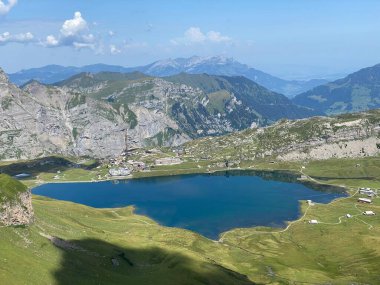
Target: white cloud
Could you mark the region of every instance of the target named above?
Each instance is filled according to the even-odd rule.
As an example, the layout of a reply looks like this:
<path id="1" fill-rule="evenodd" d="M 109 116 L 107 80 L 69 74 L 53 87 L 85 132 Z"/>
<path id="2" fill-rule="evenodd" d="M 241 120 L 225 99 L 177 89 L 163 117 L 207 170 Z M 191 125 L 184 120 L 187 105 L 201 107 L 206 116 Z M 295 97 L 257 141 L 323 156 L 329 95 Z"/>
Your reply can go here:
<path id="1" fill-rule="evenodd" d="M 0 0 L 0 15 L 4 15 L 8 13 L 17 3 L 17 0 Z"/>
<path id="2" fill-rule="evenodd" d="M 212 43 L 216 43 L 229 42 L 232 40 L 230 37 L 223 35 L 219 32 L 214 31 L 210 31 L 206 33 L 203 33 L 199 27 L 190 27 L 190 28 L 186 30 L 183 37 L 171 40 L 171 43 L 176 45 L 183 44 L 187 45 L 192 44 L 207 43 L 205 42 Z"/>
<path id="3" fill-rule="evenodd" d="M 231 41 L 231 38 L 227 36 L 223 36 L 220 32 L 211 31 L 207 33 L 207 38 L 212 42 L 227 42 Z"/>
<path id="4" fill-rule="evenodd" d="M 110 30 L 109 29 L 108 34 L 110 37 L 111 37 L 115 35 L 114 31 Z"/>
<path id="5" fill-rule="evenodd" d="M 57 46 L 58 46 L 59 42 L 55 37 L 56 36 L 50 35 L 49 34 L 46 38 L 45 44 L 50 47 Z"/>
<path id="6" fill-rule="evenodd" d="M 89 43 L 77 42 L 73 42 L 73 44 L 72 44 L 75 49 L 83 49 L 88 48 L 94 50 L 96 48 L 96 44 L 94 43 Z"/>
<path id="7" fill-rule="evenodd" d="M 52 35 L 48 35 L 43 43 L 44 46 L 48 47 L 71 46 L 77 49 L 81 49 L 85 48 L 94 49 L 96 48 L 98 39 L 88 30 L 90 30 L 86 21 L 82 16 L 80 12 L 75 12 L 74 17 L 64 22 L 60 30 L 60 34 L 57 36 Z"/>
<path id="8" fill-rule="evenodd" d="M 203 42 L 207 39 L 206 35 L 204 35 L 201 31 L 199 27 L 191 27 L 184 33 L 185 39 L 186 39 L 191 42 Z"/>
<path id="9" fill-rule="evenodd" d="M 61 31 L 60 29 L 61 34 L 65 37 L 69 37 L 74 36 L 78 34 L 83 31 L 88 30 L 88 26 L 87 23 L 82 17 L 81 13 L 77 11 L 76 13 L 75 11 L 74 18 L 72 19 L 66 20 L 62 26 Z"/>
<path id="10" fill-rule="evenodd" d="M 32 33 L 28 32 L 26 33 L 12 34 L 8 32 L 3 32 L 5 33 L 0 34 L 0 45 L 4 45 L 8 43 L 29 43 L 35 41 L 34 36 Z"/>
<path id="11" fill-rule="evenodd" d="M 113 54 L 113 55 L 121 53 L 121 50 L 117 47 L 114 45 L 112 44 L 109 46 L 111 54 Z"/>

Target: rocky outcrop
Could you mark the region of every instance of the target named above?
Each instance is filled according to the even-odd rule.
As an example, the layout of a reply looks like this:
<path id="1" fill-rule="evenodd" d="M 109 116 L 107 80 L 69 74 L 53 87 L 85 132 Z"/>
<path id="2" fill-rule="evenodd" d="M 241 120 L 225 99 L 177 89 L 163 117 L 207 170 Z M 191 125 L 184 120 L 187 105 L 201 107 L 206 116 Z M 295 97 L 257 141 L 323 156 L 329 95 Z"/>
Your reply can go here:
<path id="1" fill-rule="evenodd" d="M 277 157 L 279 160 L 288 161 L 307 160 L 305 159 L 314 160 L 320 160 L 334 158 L 354 158 L 359 157 L 374 156 L 380 154 L 380 149 L 376 146 L 380 145 L 380 139 L 373 137 L 369 138 L 349 141 L 349 140 L 340 141 L 336 143 L 321 144 L 316 146 L 300 148 L 299 150 L 292 151 L 284 154 Z"/>
<path id="2" fill-rule="evenodd" d="M 333 158 L 351 158 L 373 156 L 380 155 L 380 109 L 366 112 L 342 115 L 334 117 L 315 117 L 307 119 L 290 121 L 284 120 L 265 128 L 256 128 L 217 138 L 207 138 L 189 143 L 184 145 L 185 152 L 193 156 L 210 157 L 216 160 L 223 160 L 238 156 L 242 160 L 262 160 L 260 159 L 287 161 L 310 160 L 321 160 Z"/>
<path id="3" fill-rule="evenodd" d="M 61 88 L 41 85 L 37 82 L 32 82 L 26 85 L 23 90 L 10 83 L 0 70 L 0 159 L 26 159 L 44 156 L 51 154 L 103 157 L 118 155 L 125 149 L 125 130 L 128 126 L 124 119 L 124 115 L 107 103 L 85 97 L 80 94 L 67 91 Z"/>
<path id="4" fill-rule="evenodd" d="M 13 199 L 10 201 L 5 201 L 0 203 L 0 224 L 7 226 L 14 225 L 26 225 L 32 223 L 34 218 L 34 214 L 31 199 L 31 191 L 25 191 L 27 192 L 20 193 Z"/>

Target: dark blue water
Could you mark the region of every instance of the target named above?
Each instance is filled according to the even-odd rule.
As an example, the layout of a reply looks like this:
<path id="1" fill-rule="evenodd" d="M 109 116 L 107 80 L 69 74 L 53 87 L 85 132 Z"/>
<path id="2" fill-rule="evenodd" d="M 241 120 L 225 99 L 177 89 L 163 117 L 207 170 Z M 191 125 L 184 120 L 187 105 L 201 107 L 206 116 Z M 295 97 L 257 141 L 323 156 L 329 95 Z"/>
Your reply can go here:
<path id="1" fill-rule="evenodd" d="M 56 184 L 45 184 L 34 189 L 32 193 L 62 200 L 70 201 L 98 208 L 108 208 L 134 205 L 138 214 L 146 215 L 163 225 L 184 228 L 197 232 L 210 238 L 216 239 L 220 233 L 230 229 L 239 227 L 268 226 L 277 227 L 284 226 L 285 221 L 293 220 L 299 218 L 299 200 L 305 200 L 310 199 L 316 202 L 325 203 L 346 194 L 328 189 L 324 192 L 314 190 L 299 183 L 285 181 L 297 181 L 293 178 L 282 175 L 277 177 L 271 173 L 270 179 L 276 178 L 283 181 L 268 180 L 267 174 L 260 178 L 256 172 L 238 172 L 212 175 L 188 175 L 128 180 L 116 184 L 112 182 Z"/>

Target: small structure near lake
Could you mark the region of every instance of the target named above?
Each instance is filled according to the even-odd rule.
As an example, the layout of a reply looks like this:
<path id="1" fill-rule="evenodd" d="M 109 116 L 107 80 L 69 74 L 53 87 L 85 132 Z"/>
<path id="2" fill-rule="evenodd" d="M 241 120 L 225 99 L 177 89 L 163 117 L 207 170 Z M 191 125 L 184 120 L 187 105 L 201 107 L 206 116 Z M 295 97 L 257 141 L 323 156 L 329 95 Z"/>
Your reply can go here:
<path id="1" fill-rule="evenodd" d="M 309 224 L 318 224 L 318 221 L 314 219 L 312 220 L 311 221 L 310 219 Z"/>
<path id="2" fill-rule="evenodd" d="M 21 174 L 14 175 L 14 178 L 23 179 L 21 178 L 26 178 L 31 176 L 31 174 L 25 173 L 19 173 Z"/>
<path id="3" fill-rule="evenodd" d="M 109 170 L 109 174 L 112 176 L 127 176 L 131 174 L 131 171 L 127 168 L 119 167 L 121 168 L 112 168 Z"/>
<path id="4" fill-rule="evenodd" d="M 374 190 L 372 190 L 369 188 L 360 188 L 359 191 L 360 194 L 367 195 L 374 195 L 376 194 Z"/>
<path id="5" fill-rule="evenodd" d="M 367 203 L 368 204 L 372 203 L 372 200 L 371 199 L 363 198 L 358 198 L 358 202 L 363 203 Z"/>

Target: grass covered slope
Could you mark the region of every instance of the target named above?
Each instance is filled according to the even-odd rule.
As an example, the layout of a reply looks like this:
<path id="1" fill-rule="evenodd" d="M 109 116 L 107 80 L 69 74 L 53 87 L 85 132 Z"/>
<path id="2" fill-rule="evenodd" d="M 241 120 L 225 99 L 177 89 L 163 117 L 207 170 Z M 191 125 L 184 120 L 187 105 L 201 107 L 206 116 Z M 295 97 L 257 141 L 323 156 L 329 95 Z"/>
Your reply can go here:
<path id="1" fill-rule="evenodd" d="M 19 194 L 26 192 L 28 190 L 26 186 L 22 183 L 17 180 L 14 179 L 8 175 L 4 174 L 0 174 L 0 202 L 8 201 L 10 202 L 15 200 L 19 198 Z"/>
<path id="2" fill-rule="evenodd" d="M 35 196 L 34 203 L 36 221 L 34 225 L 26 228 L 9 227 L 0 229 L 1 234 L 0 245 L 2 252 L 0 267 L 0 284 L 24 284 L 27 279 L 28 284 L 216 284 L 254 284 L 243 275 L 235 272 L 236 268 L 232 264 L 232 258 L 225 254 L 226 260 L 207 254 L 208 250 L 216 254 L 224 252 L 224 247 L 203 238 L 188 231 L 162 227 L 145 217 L 132 214 L 132 208 L 98 210 L 71 203 L 51 200 Z M 223 261 L 224 265 L 217 263 Z"/>
<path id="3" fill-rule="evenodd" d="M 308 107 L 320 112 L 323 112 L 327 114 L 336 114 L 363 111 L 380 107 L 380 99 L 379 95 L 380 87 L 380 64 L 375 65 L 375 66 L 362 69 L 345 77 L 345 78 L 321 85 L 301 94 L 297 95 L 293 100 L 294 103 L 299 105 Z"/>

